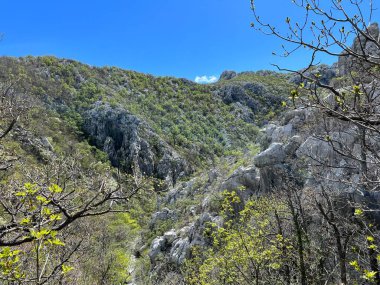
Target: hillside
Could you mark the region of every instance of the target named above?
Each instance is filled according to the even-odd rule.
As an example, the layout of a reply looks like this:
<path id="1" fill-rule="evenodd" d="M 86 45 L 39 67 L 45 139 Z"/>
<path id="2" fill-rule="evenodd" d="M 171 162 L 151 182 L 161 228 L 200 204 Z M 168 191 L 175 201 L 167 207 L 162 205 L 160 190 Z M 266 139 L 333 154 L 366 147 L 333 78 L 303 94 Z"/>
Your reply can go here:
<path id="1" fill-rule="evenodd" d="M 148 185 L 129 203 L 118 207 L 127 207 L 129 214 L 113 214 L 111 218 L 92 218 L 99 226 L 88 228 L 87 224 L 75 223 L 79 235 L 73 235 L 72 244 L 87 229 L 89 236 L 82 242 L 92 250 L 83 251 L 82 265 L 76 264 L 76 284 L 93 284 L 102 273 L 111 285 L 118 280 L 131 280 L 127 268 L 135 268 L 134 279 L 143 278 L 147 282 L 144 276 L 150 269 L 150 262 L 157 259 L 148 256 L 148 247 L 154 238 L 175 227 L 185 226 L 197 218 L 193 208 L 204 199 L 210 191 L 202 188 L 208 179 L 203 173 L 217 166 L 219 174 L 229 176 L 238 168 L 249 164 L 252 155 L 257 153 L 264 138 L 260 128 L 279 115 L 283 111 L 282 102 L 286 101 L 292 85 L 288 76 L 271 72 L 241 73 L 230 79 L 221 78 L 216 84 L 200 85 L 184 79 L 153 76 L 111 67 L 93 67 L 69 60 L 46 57 L 4 58 L 0 59 L 0 79 L 4 105 L 2 120 L 3 130 L 16 115 L 18 120 L 10 133 L 2 142 L 2 180 L 18 184 L 37 181 L 42 176 L 50 177 L 44 183 L 55 181 L 60 184 L 61 175 L 66 175 L 71 187 L 92 188 L 102 179 L 119 179 L 119 172 L 132 175 L 132 184 L 143 179 L 157 179 L 141 183 Z M 188 247 L 182 249 L 177 265 L 182 264 Z M 96 264 L 92 253 L 103 254 L 100 264 Z M 162 199 L 173 199 L 177 202 L 168 207 Z M 173 222 L 168 222 L 163 216 L 172 214 Z M 214 198 L 214 210 L 218 211 L 218 199 Z M 182 192 L 183 186 L 189 191 L 185 196 Z M 187 218 L 191 211 L 195 216 Z M 110 271 L 103 272 L 109 265 Z M 83 280 L 82 274 L 89 276 Z"/>
<path id="2" fill-rule="evenodd" d="M 243 72 L 224 71 L 215 84 L 201 85 L 185 79 L 158 77 L 112 67 L 93 67 L 74 61 L 49 57 L 4 58 L 0 59 L 1 129 L 1 175 L 2 179 L 0 221 L 0 279 L 10 285 L 21 280 L 36 280 L 37 284 L 129 284 L 133 285 L 200 284 L 251 284 L 252 279 L 265 284 L 319 284 L 328 279 L 373 280 L 374 272 L 364 268 L 374 267 L 379 222 L 377 184 L 378 167 L 378 70 L 370 65 L 371 71 L 342 60 L 332 66 L 318 65 L 290 74 L 269 71 Z M 334 273 L 339 265 L 340 274 Z"/>
<path id="3" fill-rule="evenodd" d="M 258 134 L 258 127 L 276 115 L 291 86 L 285 79 L 278 75 L 242 74 L 229 81 L 225 81 L 212 85 L 199 85 L 183 79 L 151 76 L 115 68 L 95 68 L 72 61 L 49 57 L 33 58 L 2 58 L 0 63 L 2 67 L 0 76 L 4 82 L 17 78 L 17 88 L 25 90 L 36 103 L 37 108 L 41 107 L 53 113 L 64 121 L 78 134 L 100 149 L 107 152 L 114 166 L 120 167 L 129 172 L 138 163 L 142 172 L 165 180 L 173 170 L 163 169 L 159 166 L 166 160 L 178 165 L 176 179 L 191 172 L 194 167 L 207 163 L 231 150 L 243 149 L 249 144 L 254 144 Z M 139 138 L 139 150 L 127 149 Z M 129 137 L 124 137 L 118 129 L 128 128 Z M 148 164 L 153 164 L 153 169 L 149 169 Z M 139 155 L 138 162 L 132 161 Z M 101 120 L 102 127 L 98 124 Z"/>
<path id="4" fill-rule="evenodd" d="M 366 285 L 380 285 L 380 53 L 379 0 L 205 1 L 68 1 L 3 1 L 0 34 L 0 247 L 0 285 Z M 187 77 L 160 76 L 167 74 Z"/>

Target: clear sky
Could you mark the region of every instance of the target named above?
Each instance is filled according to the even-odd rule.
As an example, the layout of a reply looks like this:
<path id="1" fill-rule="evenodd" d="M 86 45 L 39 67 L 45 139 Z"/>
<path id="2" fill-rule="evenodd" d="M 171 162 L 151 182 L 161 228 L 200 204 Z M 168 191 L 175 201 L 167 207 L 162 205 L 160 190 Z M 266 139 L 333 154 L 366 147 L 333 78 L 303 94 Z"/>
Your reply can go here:
<path id="1" fill-rule="evenodd" d="M 0 44 L 0 55 L 16 56 L 35 55 L 50 55 L 78 60 L 91 65 L 102 66 L 116 66 L 155 75 L 170 75 L 194 80 L 198 76 L 219 76 L 223 70 L 245 71 L 249 70 L 272 69 L 271 63 L 277 63 L 294 68 L 302 68 L 305 63 L 301 53 L 286 61 L 271 54 L 282 44 L 277 39 L 256 32 L 249 26 L 253 19 L 249 0 L 107 0 L 63 0 L 59 1 L 45 0 L 1 0 L 0 31 L 4 36 Z M 262 16 L 276 24 L 283 25 L 285 16 L 293 12 L 288 4 L 291 0 L 256 0 L 261 6 Z"/>

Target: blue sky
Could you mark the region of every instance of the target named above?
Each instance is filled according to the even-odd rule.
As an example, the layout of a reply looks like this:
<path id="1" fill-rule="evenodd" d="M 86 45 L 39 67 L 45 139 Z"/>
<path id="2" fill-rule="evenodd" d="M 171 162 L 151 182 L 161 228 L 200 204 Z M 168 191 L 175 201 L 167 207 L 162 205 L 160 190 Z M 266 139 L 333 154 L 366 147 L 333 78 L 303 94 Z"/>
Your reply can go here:
<path id="1" fill-rule="evenodd" d="M 271 63 L 277 63 L 287 67 L 300 68 L 305 65 L 304 54 L 299 54 L 286 61 L 271 54 L 281 46 L 280 41 L 257 32 L 249 26 L 253 19 L 249 0 L 126 0 L 75 0 L 56 1 L 38 0 L 3 0 L 1 4 L 0 31 L 5 35 L 0 43 L 0 55 L 17 56 L 36 55 L 50 55 L 78 60 L 88 64 L 99 66 L 114 66 L 162 76 L 170 76 L 183 77 L 194 80 L 197 76 L 207 79 L 213 76 L 218 77 L 223 70 L 245 71 L 249 70 L 272 69 Z M 260 6 L 262 16 L 275 24 L 283 25 L 285 16 L 293 13 L 289 0 L 256 0 Z M 330 64 L 332 59 L 323 59 Z"/>

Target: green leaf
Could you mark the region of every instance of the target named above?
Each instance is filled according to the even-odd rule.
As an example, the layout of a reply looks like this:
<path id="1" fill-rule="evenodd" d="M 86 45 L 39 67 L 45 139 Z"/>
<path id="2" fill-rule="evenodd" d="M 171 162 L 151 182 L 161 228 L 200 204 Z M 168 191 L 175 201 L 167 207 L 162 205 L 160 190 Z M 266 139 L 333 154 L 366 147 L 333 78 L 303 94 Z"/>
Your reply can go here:
<path id="1" fill-rule="evenodd" d="M 50 192 L 55 193 L 61 193 L 63 190 L 61 187 L 56 184 L 52 184 L 48 189 Z"/>
<path id="2" fill-rule="evenodd" d="M 75 268 L 64 264 L 62 266 L 62 274 L 66 274 L 74 269 Z"/>

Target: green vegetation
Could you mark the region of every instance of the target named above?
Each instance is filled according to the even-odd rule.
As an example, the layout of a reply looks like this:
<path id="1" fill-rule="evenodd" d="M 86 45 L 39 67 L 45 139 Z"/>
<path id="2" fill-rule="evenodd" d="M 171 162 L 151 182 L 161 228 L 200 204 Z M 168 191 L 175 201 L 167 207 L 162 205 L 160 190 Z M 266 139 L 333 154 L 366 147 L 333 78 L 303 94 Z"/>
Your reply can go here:
<path id="1" fill-rule="evenodd" d="M 278 73 L 271 71 L 259 71 L 257 72 L 244 72 L 240 73 L 235 77 L 229 80 L 223 80 L 217 83 L 219 85 L 223 85 L 233 83 L 254 83 L 261 84 L 267 87 L 269 92 L 276 95 L 282 95 L 293 86 L 288 81 L 290 77 L 289 74 L 284 74 Z"/>
<path id="2" fill-rule="evenodd" d="M 377 24 L 368 25 L 376 9 L 369 0 L 369 22 L 365 18 L 364 1 L 303 1 L 293 0 L 294 4 L 304 17 L 301 21 L 284 17 L 285 30 L 265 22 L 257 13 L 255 1 L 251 1 L 255 22 L 252 26 L 291 45 L 282 45 L 283 56 L 287 57 L 300 49 L 305 49 L 312 54 L 306 68 L 289 74 L 266 71 L 236 73 L 225 72 L 221 81 L 208 85 L 200 85 L 185 79 L 158 77 L 112 67 L 93 67 L 74 61 L 50 57 L 0 58 L 0 285 L 53 285 L 57 284 L 100 285 L 142 284 L 147 285 L 187 284 L 192 285 L 263 285 L 380 284 L 379 173 L 380 96 L 379 29 Z M 340 57 L 337 66 L 315 65 L 320 53 Z M 280 118 L 284 126 L 269 126 L 263 136 L 258 127 Z M 298 109 L 281 116 L 285 106 Z M 273 142 L 272 147 L 255 158 L 258 153 Z M 351 47 L 352 35 L 358 35 Z M 337 46 L 344 54 L 337 54 Z"/>
<path id="3" fill-rule="evenodd" d="M 211 160 L 229 150 L 244 149 L 246 145 L 255 141 L 259 131 L 255 124 L 245 122 L 235 114 L 235 105 L 226 105 L 214 92 L 225 83 L 221 82 L 213 85 L 199 85 L 186 80 L 167 77 L 155 77 L 131 71 L 125 71 L 114 67 L 96 68 L 81 64 L 75 61 L 63 60 L 52 57 L 28 57 L 18 60 L 7 58 L 2 58 L 1 63 L 4 68 L 0 73 L 0 77 L 6 79 L 23 75 L 23 79 L 19 82 L 19 88 L 29 89 L 30 94 L 39 100 L 46 101 L 59 113 L 59 117 L 67 122 L 71 128 L 80 134 L 83 121 L 83 112 L 92 108 L 95 102 L 107 103 L 114 107 L 122 107 L 148 123 L 151 128 L 160 136 L 191 162 L 197 165 Z M 272 74 L 265 75 L 247 73 L 242 74 L 231 80 L 228 84 L 253 83 L 263 83 L 268 92 L 277 96 L 286 96 L 289 85 L 286 76 Z M 267 119 L 272 119 L 278 112 L 280 105 L 257 112 L 257 122 Z M 267 99 L 251 92 L 250 96 L 262 103 Z"/>
<path id="4" fill-rule="evenodd" d="M 205 251 L 195 247 L 192 253 L 196 256 L 186 264 L 188 273 L 187 280 L 188 284 L 216 285 L 219 284 L 262 284 L 262 280 L 266 282 L 265 284 L 284 284 L 279 275 L 279 271 L 284 268 L 284 263 L 289 258 L 287 252 L 291 251 L 292 247 L 289 241 L 284 238 L 281 234 L 275 234 L 272 229 L 274 224 L 276 224 L 275 211 L 284 211 L 285 207 L 280 203 L 274 203 L 272 199 L 264 198 L 249 201 L 237 217 L 233 205 L 241 203 L 240 199 L 235 192 L 225 192 L 222 207 L 223 210 L 222 215 L 227 221 L 223 227 L 218 228 L 216 224 L 210 224 L 208 233 L 212 240 L 212 247 Z"/>
<path id="5" fill-rule="evenodd" d="M 7 236 L 10 245 L 1 248 L 1 279 L 8 284 L 30 280 L 36 284 L 62 282 L 69 284 L 122 284 L 131 280 L 130 268 L 137 265 L 136 274 L 142 277 L 149 268 L 149 262 L 146 258 L 146 250 L 140 253 L 145 257 L 131 264 L 131 259 L 138 242 L 148 243 L 156 236 L 174 226 L 171 222 L 156 225 L 155 232 L 148 228 L 150 216 L 156 209 L 156 195 L 136 194 L 127 205 L 117 203 L 115 210 L 129 213 L 113 214 L 103 217 L 93 217 L 76 221 L 62 232 L 59 225 L 69 220 L 65 208 L 80 211 L 80 207 L 99 185 L 107 185 L 111 189 L 119 183 L 128 187 L 135 183 L 128 178 L 123 182 L 110 165 L 107 154 L 86 142 L 82 129 L 84 112 L 93 108 L 96 102 L 127 110 L 148 123 L 154 131 L 194 165 L 201 165 L 225 154 L 240 153 L 256 140 L 258 129 L 254 124 L 247 123 L 233 115 L 233 106 L 227 105 L 213 93 L 216 87 L 199 85 L 181 79 L 160 78 L 115 68 L 93 68 L 74 61 L 60 60 L 53 57 L 27 58 L 20 59 L 1 58 L 0 62 L 3 68 L 0 72 L 1 90 L 5 95 L 8 86 L 12 86 L 12 92 L 7 99 L 14 104 L 13 109 L 20 117 L 16 133 L 1 140 L 1 156 L 3 161 L 17 161 L 10 171 L 2 175 L 3 194 L 13 200 L 17 201 L 18 213 L 16 218 L 25 234 Z M 201 201 L 202 195 L 195 193 L 186 200 L 180 200 L 175 205 L 185 217 L 194 200 Z M 1 210 L 1 225 L 7 226 L 13 218 L 11 208 L 4 204 Z M 11 123 L 13 114 L 5 108 L 1 112 L 1 127 Z M 145 191 L 150 191 L 151 182 L 146 182 Z M 18 242 L 28 246 L 19 248 Z M 200 188 L 206 181 L 199 181 Z M 153 146 L 158 142 L 150 141 Z M 22 170 L 28 165 L 27 171 Z M 78 258 L 81 262 L 74 262 Z M 97 262 L 99 256 L 103 257 Z"/>

